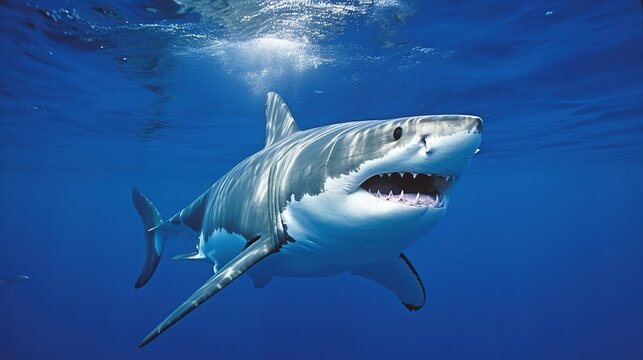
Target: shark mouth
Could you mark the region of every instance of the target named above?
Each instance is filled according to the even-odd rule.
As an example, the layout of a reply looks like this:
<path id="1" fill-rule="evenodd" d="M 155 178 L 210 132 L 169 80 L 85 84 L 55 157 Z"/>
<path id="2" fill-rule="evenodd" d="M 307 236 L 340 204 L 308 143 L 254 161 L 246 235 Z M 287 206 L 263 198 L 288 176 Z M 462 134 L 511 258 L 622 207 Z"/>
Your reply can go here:
<path id="1" fill-rule="evenodd" d="M 446 192 L 453 182 L 455 176 L 446 175 L 422 174 L 407 172 L 392 172 L 373 176 L 360 185 L 361 188 L 367 191 L 372 195 L 384 201 L 396 202 L 405 205 L 417 207 L 423 207 L 427 206 L 435 208 L 443 208 L 445 204 Z"/>

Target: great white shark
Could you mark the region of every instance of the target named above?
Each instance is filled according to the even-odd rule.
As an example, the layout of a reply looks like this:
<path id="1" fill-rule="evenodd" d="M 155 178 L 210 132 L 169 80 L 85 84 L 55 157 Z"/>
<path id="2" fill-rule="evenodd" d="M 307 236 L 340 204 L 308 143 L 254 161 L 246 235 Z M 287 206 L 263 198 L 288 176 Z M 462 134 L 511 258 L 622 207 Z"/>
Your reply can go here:
<path id="1" fill-rule="evenodd" d="M 175 256 L 179 259 L 207 260 L 213 264 L 214 275 L 144 338 L 139 347 L 144 346 L 176 322 L 244 273 L 248 274 L 257 288 L 264 287 L 274 276 L 307 277 L 328 276 L 347 272 L 373 280 L 392 291 L 409 310 L 419 310 L 425 302 L 425 289 L 418 274 L 403 251 L 416 240 L 435 226 L 445 213 L 453 187 L 479 147 L 482 131 L 482 119 L 469 115 L 437 115 L 339 123 L 301 131 L 280 95 L 270 92 L 266 104 L 266 139 L 264 148 L 238 164 L 189 205 L 164 222 L 151 201 L 133 189 L 134 204 L 144 223 L 147 257 L 143 270 L 136 283 L 136 289 L 147 283 L 158 265 L 166 241 L 173 239 L 193 239 L 197 244 L 195 253 Z"/>

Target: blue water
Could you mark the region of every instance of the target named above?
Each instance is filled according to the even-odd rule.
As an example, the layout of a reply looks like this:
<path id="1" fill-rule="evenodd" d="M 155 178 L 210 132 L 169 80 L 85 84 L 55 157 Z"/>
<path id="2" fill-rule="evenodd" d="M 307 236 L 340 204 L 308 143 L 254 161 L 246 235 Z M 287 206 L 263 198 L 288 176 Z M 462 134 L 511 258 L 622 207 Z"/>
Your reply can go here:
<path id="1" fill-rule="evenodd" d="M 225 358 L 388 359 L 643 359 L 643 237 L 640 226 L 643 195 L 643 9 L 638 1 L 327 1 L 98 1 L 62 0 L 37 1 L 0 0 L 0 279 L 26 274 L 31 279 L 0 288 L 0 359 L 112 359 Z M 263 289 L 255 290 L 247 277 L 242 277 L 141 350 L 137 342 L 212 274 L 208 264 L 171 261 L 168 256 L 190 249 L 194 244 L 172 244 L 150 283 L 139 291 L 132 288 L 144 260 L 143 228 L 129 198 L 132 186 L 144 192 L 167 217 L 184 207 L 239 161 L 262 148 L 264 140 L 263 98 L 270 89 L 281 93 L 302 129 L 355 119 L 383 119 L 417 114 L 472 113 L 486 120 L 482 148 L 462 179 L 441 225 L 406 251 L 427 287 L 427 304 L 420 312 L 408 312 L 387 290 L 364 279 L 345 276 L 314 279 L 279 278 Z"/>

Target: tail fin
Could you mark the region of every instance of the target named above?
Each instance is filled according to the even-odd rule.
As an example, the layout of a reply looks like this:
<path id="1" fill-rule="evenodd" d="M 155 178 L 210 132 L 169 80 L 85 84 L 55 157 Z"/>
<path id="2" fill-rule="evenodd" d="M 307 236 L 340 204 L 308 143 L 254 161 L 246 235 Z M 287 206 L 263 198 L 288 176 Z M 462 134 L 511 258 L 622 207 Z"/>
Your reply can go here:
<path id="1" fill-rule="evenodd" d="M 142 271 L 135 284 L 135 288 L 139 288 L 146 284 L 153 274 L 158 265 L 163 250 L 164 242 L 163 237 L 156 236 L 154 228 L 162 223 L 161 217 L 158 211 L 149 199 L 133 188 L 132 193 L 133 203 L 143 222 L 145 231 L 145 236 L 147 251 L 146 260 Z"/>

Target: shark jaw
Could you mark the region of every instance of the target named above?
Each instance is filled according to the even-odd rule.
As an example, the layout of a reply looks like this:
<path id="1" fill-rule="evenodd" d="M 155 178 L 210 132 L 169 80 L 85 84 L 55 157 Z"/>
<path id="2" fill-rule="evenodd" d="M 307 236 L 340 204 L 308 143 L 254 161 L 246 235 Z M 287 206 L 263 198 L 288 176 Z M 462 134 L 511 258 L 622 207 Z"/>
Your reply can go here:
<path id="1" fill-rule="evenodd" d="M 380 200 L 418 208 L 429 207 L 437 209 L 444 208 L 446 202 L 447 192 L 453 183 L 456 177 L 449 175 L 426 174 L 411 172 L 393 172 L 374 175 L 360 185 L 360 189 L 367 191 L 370 194 Z"/>

